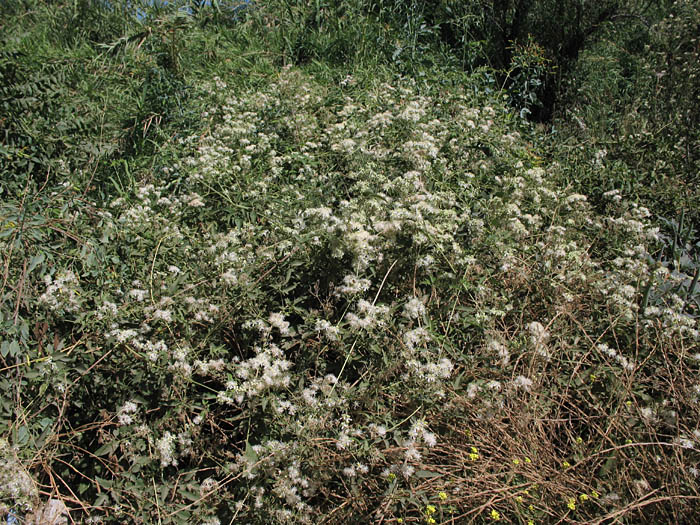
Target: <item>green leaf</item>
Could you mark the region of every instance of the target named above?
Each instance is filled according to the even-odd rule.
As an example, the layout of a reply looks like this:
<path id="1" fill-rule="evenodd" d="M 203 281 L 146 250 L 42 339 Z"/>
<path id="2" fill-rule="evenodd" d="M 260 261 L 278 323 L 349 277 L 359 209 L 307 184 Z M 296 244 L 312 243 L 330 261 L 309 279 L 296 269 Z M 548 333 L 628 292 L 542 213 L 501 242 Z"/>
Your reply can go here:
<path id="1" fill-rule="evenodd" d="M 100 486 L 101 487 L 106 488 L 110 488 L 114 485 L 114 481 L 101 478 L 102 477 L 95 477 L 95 479 Z"/>
<path id="2" fill-rule="evenodd" d="M 98 507 L 102 506 L 105 504 L 109 502 L 109 497 L 106 493 L 101 493 L 96 499 L 93 506 Z"/>
<path id="3" fill-rule="evenodd" d="M 23 445 L 27 443 L 29 438 L 29 432 L 26 426 L 22 426 L 17 429 L 16 433 L 15 442 L 18 445 Z"/>
<path id="4" fill-rule="evenodd" d="M 200 499 L 200 495 L 199 494 L 184 488 L 178 488 L 178 493 L 190 501 L 196 501 Z"/>
<path id="5" fill-rule="evenodd" d="M 246 449 L 244 455 L 249 461 L 251 463 L 256 463 L 259 459 L 258 455 L 257 454 L 252 447 L 249 442 L 246 441 Z"/>
<path id="6" fill-rule="evenodd" d="M 109 443 L 107 443 L 97 449 L 94 453 L 97 456 L 102 456 L 113 453 L 119 446 L 119 442 L 115 440 Z"/>
<path id="7" fill-rule="evenodd" d="M 31 258 L 30 261 L 27 273 L 31 273 L 38 265 L 44 262 L 45 258 L 45 254 L 43 253 L 39 253 Z"/>
<path id="8" fill-rule="evenodd" d="M 20 348 L 19 344 L 17 340 L 14 340 L 10 342 L 4 341 L 0 347 L 0 351 L 3 357 L 7 357 L 9 353 L 10 357 L 17 357 L 20 353 Z"/>

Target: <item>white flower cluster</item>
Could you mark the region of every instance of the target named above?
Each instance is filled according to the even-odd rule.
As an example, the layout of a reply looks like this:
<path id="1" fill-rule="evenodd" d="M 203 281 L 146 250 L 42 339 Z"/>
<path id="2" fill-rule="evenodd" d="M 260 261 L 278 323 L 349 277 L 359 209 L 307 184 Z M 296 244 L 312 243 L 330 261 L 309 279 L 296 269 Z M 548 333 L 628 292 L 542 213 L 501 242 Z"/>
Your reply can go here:
<path id="1" fill-rule="evenodd" d="M 496 340 L 492 340 L 488 343 L 487 347 L 491 354 L 495 354 L 497 356 L 501 366 L 507 366 L 510 360 L 510 353 L 505 345 L 500 342 Z"/>
<path id="2" fill-rule="evenodd" d="M 369 279 L 361 278 L 353 274 L 348 274 L 343 279 L 343 284 L 337 287 L 337 291 L 338 293 L 349 297 L 366 292 L 371 287 L 371 282 Z"/>
<path id="3" fill-rule="evenodd" d="M 178 462 L 175 453 L 176 436 L 167 430 L 162 437 L 156 441 L 156 449 L 159 455 L 161 463 L 161 467 L 165 468 L 169 466 L 177 466 Z"/>
<path id="4" fill-rule="evenodd" d="M 317 491 L 317 486 L 312 479 L 303 472 L 301 463 L 296 457 L 299 447 L 297 443 L 287 443 L 274 440 L 269 440 L 261 444 L 253 445 L 243 453 L 237 455 L 233 470 L 239 472 L 245 478 L 253 482 L 257 480 L 262 484 L 266 480 L 273 480 L 272 485 L 268 488 L 255 484 L 250 487 L 249 492 L 253 497 L 252 508 L 260 510 L 263 506 L 263 497 L 267 494 L 282 505 L 275 510 L 276 516 L 286 522 L 292 518 L 299 523 L 311 523 L 313 509 L 304 501 L 314 496 Z M 246 504 L 244 503 L 239 507 L 244 508 Z"/>
<path id="5" fill-rule="evenodd" d="M 413 351 L 418 347 L 432 340 L 432 337 L 426 329 L 422 327 L 419 327 L 405 332 L 403 336 L 403 340 L 409 350 Z"/>
<path id="6" fill-rule="evenodd" d="M 128 401 L 118 410 L 117 415 L 119 425 L 130 425 L 134 423 L 134 416 L 137 412 L 138 408 L 137 404 L 131 401 Z"/>
<path id="7" fill-rule="evenodd" d="M 104 300 L 98 308 L 97 312 L 97 316 L 99 319 L 108 318 L 112 318 L 116 316 L 118 312 L 118 308 L 116 304 L 110 301 Z"/>
<path id="8" fill-rule="evenodd" d="M 224 359 L 218 358 L 220 359 L 212 359 L 205 361 L 196 359 L 193 364 L 194 371 L 198 374 L 204 376 L 212 375 L 218 372 L 221 372 L 226 369 L 226 363 Z"/>
<path id="9" fill-rule="evenodd" d="M 309 386 L 303 389 L 301 393 L 301 397 L 305 404 L 311 406 L 316 406 L 322 402 L 322 406 L 331 407 L 335 404 L 334 400 L 330 399 L 327 397 L 321 400 L 319 400 L 317 396 L 320 391 L 323 395 L 328 396 L 333 389 L 336 389 L 336 385 L 338 385 L 338 378 L 332 374 L 328 374 L 321 378 L 314 378 Z M 340 389 L 342 392 L 342 385 Z"/>
<path id="10" fill-rule="evenodd" d="M 322 319 L 316 320 L 315 329 L 318 332 L 323 334 L 328 340 L 332 341 L 336 341 L 340 339 L 340 329 L 336 326 L 332 325 L 328 320 Z"/>
<path id="11" fill-rule="evenodd" d="M 46 290 L 39 298 L 39 302 L 45 304 L 54 311 L 63 310 L 70 312 L 76 312 L 81 305 L 81 291 L 78 279 L 74 272 L 70 270 L 64 270 L 59 272 L 53 277 L 49 275 L 44 276 L 44 282 L 46 286 Z"/>
<path id="12" fill-rule="evenodd" d="M 220 307 L 216 304 L 212 304 L 207 298 L 199 298 L 192 296 L 186 296 L 183 301 L 188 307 L 195 320 L 204 323 L 213 323 L 216 319 L 220 311 Z"/>
<path id="13" fill-rule="evenodd" d="M 159 439 L 155 441 L 154 445 L 160 459 L 161 468 L 166 468 L 170 466 L 178 466 L 179 458 L 194 454 L 193 453 L 192 445 L 193 443 L 190 431 L 184 430 L 177 434 L 167 431 Z M 152 441 L 149 433 L 149 443 L 153 442 Z M 145 432 L 148 432 L 147 427 L 144 427 Z"/>
<path id="14" fill-rule="evenodd" d="M 358 462 L 353 465 L 343 468 L 343 474 L 348 478 L 354 478 L 363 475 L 367 474 L 369 471 L 369 467 L 362 463 Z"/>
<path id="15" fill-rule="evenodd" d="M 230 404 L 242 404 L 245 399 L 252 399 L 270 390 L 289 387 L 291 379 L 289 372 L 292 363 L 284 358 L 284 352 L 277 346 L 272 343 L 263 347 L 255 347 L 255 357 L 242 361 L 235 366 L 235 374 L 237 378 L 227 382 L 226 390 L 218 392 L 218 400 L 223 403 Z"/>
<path id="16" fill-rule="evenodd" d="M 425 306 L 421 300 L 414 297 L 409 300 L 404 306 L 403 315 L 409 319 L 417 319 L 421 318 L 426 314 L 426 310 Z"/>
<path id="17" fill-rule="evenodd" d="M 437 444 L 437 439 L 434 433 L 429 431 L 425 422 L 423 421 L 417 421 L 412 426 L 408 433 L 409 438 L 408 443 L 409 446 L 414 447 L 418 445 L 422 441 L 427 447 L 431 448 Z"/>
<path id="18" fill-rule="evenodd" d="M 192 373 L 192 364 L 189 359 L 191 349 L 186 346 L 179 346 L 175 348 L 170 357 L 171 361 L 168 365 L 168 369 L 173 372 L 174 372 L 175 376 L 181 379 L 189 379 Z"/>
<path id="19" fill-rule="evenodd" d="M 610 358 L 618 362 L 623 368 L 625 370 L 632 373 L 635 369 L 635 364 L 624 356 L 619 354 L 619 353 L 605 344 L 603 343 L 597 345 L 598 351 Z"/>
<path id="20" fill-rule="evenodd" d="M 535 320 L 527 325 L 528 330 L 530 334 L 530 342 L 537 352 L 539 354 L 548 359 L 550 355 L 547 347 L 547 343 L 550 337 L 549 331 L 540 323 Z"/>
<path id="21" fill-rule="evenodd" d="M 522 390 L 528 392 L 532 389 L 533 382 L 530 378 L 520 375 L 513 380 L 513 385 L 516 390 Z"/>
<path id="22" fill-rule="evenodd" d="M 146 290 L 133 288 L 129 291 L 127 295 L 132 298 L 139 302 L 143 302 L 146 298 L 148 296 L 148 292 Z"/>
<path id="23" fill-rule="evenodd" d="M 385 305 L 375 305 L 365 300 L 359 300 L 356 305 L 356 313 L 349 312 L 346 316 L 346 320 L 350 328 L 354 330 L 368 330 L 378 326 L 382 326 L 385 322 L 385 320 L 389 313 L 389 307 Z"/>
<path id="24" fill-rule="evenodd" d="M 286 336 L 290 335 L 290 328 L 289 330 L 290 322 L 286 321 L 283 314 L 275 312 L 270 314 L 268 320 L 271 327 L 276 328 L 282 336 Z"/>
<path id="25" fill-rule="evenodd" d="M 406 367 L 410 378 L 414 379 L 427 386 L 432 385 L 439 385 L 442 381 L 450 378 L 454 369 L 454 365 L 450 359 L 444 357 L 435 362 L 425 361 L 418 359 L 409 359 L 406 363 Z M 444 397 L 444 392 L 437 388 L 434 392 L 438 397 Z"/>

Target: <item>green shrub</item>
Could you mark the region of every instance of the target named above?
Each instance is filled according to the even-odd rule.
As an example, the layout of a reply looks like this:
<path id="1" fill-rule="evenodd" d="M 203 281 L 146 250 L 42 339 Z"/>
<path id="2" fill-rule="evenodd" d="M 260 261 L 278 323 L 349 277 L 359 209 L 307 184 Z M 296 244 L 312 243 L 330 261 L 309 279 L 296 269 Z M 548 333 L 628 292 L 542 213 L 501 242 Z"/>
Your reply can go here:
<path id="1" fill-rule="evenodd" d="M 661 230 L 649 210 L 616 188 L 561 183 L 574 173 L 587 180 L 628 167 L 595 160 L 597 147 L 568 157 L 563 143 L 552 161 L 536 155 L 540 134 L 507 106 L 509 96 L 488 67 L 472 75 L 433 69 L 407 61 L 394 67 L 370 68 L 390 47 L 346 40 L 370 28 L 395 37 L 399 29 L 329 20 L 336 6 L 287 4 L 260 6 L 237 24 L 203 10 L 188 15 L 160 6 L 111 42 L 57 47 L 37 20 L 12 18 L 8 34 L 22 55 L 3 57 L 3 93 L 15 93 L 47 63 L 71 73 L 44 90 L 35 150 L 44 153 L 57 137 L 95 149 L 67 148 L 45 162 L 69 166 L 42 179 L 16 163 L 5 166 L 0 207 L 0 513 L 27 518 L 52 500 L 64 501 L 74 522 L 134 523 L 494 522 L 698 521 L 698 363 L 697 274 L 690 271 L 693 234 L 686 215 Z M 547 67 L 540 47 L 514 48 L 513 79 L 522 87 L 511 103 L 533 104 L 529 83 Z M 8 96 L 13 136 L 20 140 L 35 108 Z M 64 133 L 50 125 L 59 116 L 84 118 L 88 125 Z M 604 78 L 622 88 L 634 60 Z M 344 30 L 336 55 L 326 30 L 335 23 Z M 295 57 L 296 41 L 309 47 L 311 62 Z M 411 45 L 417 51 L 429 38 L 421 33 Z"/>
<path id="2" fill-rule="evenodd" d="M 593 216 L 584 196 L 556 188 L 553 178 L 528 151 L 512 116 L 494 100 L 476 100 L 455 87 L 422 91 L 411 81 L 384 83 L 355 78 L 338 87 L 320 85 L 289 68 L 275 81 L 253 91 L 230 90 L 222 79 L 205 86 L 207 132 L 179 140 L 176 161 L 159 162 L 106 207 L 84 203 L 69 187 L 51 197 L 58 220 L 72 225 L 69 237 L 36 221 L 36 247 L 59 241 L 62 249 L 37 260 L 34 275 L 22 269 L 23 251 L 11 254 L 11 282 L 26 282 L 21 295 L 7 294 L 2 311 L 10 341 L 2 352 L 10 373 L 4 383 L 9 418 L 5 429 L 41 480 L 63 479 L 79 499 L 108 521 L 176 522 L 242 519 L 256 523 L 433 517 L 442 491 L 451 504 L 439 506 L 444 518 L 476 514 L 531 519 L 574 512 L 584 521 L 613 514 L 655 487 L 663 487 L 669 505 L 646 506 L 643 514 L 659 521 L 689 510 L 694 452 L 694 363 L 680 349 L 698 340 L 696 321 L 685 314 L 673 289 L 640 311 L 642 288 L 656 271 L 646 260 L 659 235 L 647 221 L 648 212 L 613 195 L 607 216 Z M 13 314 L 37 325 L 23 335 L 14 328 Z M 18 233 L 13 216 L 6 214 L 7 248 Z M 46 408 L 37 414 L 27 408 L 38 395 Z M 19 405 L 7 394 L 22 385 Z M 672 397 L 671 387 L 687 393 Z"/>

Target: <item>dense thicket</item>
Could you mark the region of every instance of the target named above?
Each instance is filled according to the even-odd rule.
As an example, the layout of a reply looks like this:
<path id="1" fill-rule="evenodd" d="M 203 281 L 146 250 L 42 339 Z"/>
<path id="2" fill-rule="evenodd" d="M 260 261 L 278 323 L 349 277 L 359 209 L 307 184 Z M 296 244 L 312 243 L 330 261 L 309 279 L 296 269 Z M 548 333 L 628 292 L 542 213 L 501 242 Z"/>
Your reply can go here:
<path id="1" fill-rule="evenodd" d="M 135 523 L 449 523 L 502 521 L 516 523 L 697 522 L 700 493 L 700 347 L 697 242 L 700 159 L 700 7 L 692 0 L 652 2 L 637 0 L 514 0 L 178 2 L 23 0 L 0 6 L 0 518 L 45 523 L 52 507 L 76 522 Z"/>

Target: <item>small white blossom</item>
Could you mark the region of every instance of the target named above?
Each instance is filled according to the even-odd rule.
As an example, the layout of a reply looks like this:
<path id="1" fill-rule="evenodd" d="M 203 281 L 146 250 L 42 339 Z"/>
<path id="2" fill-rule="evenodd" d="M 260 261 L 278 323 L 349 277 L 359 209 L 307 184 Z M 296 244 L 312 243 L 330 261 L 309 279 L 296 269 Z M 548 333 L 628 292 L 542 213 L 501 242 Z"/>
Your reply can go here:
<path id="1" fill-rule="evenodd" d="M 513 382 L 514 386 L 518 389 L 525 390 L 523 391 L 529 392 L 533 384 L 532 380 L 524 376 L 520 375 L 515 378 Z"/>
<path id="2" fill-rule="evenodd" d="M 289 335 L 290 331 L 289 329 L 290 323 L 286 321 L 283 314 L 279 313 L 271 313 L 269 316 L 268 321 L 271 326 L 277 328 L 281 335 Z"/>
<path id="3" fill-rule="evenodd" d="M 423 303 L 420 299 L 414 297 L 407 302 L 404 307 L 403 315 L 410 319 L 416 319 L 425 315 L 426 311 L 425 305 Z"/>

